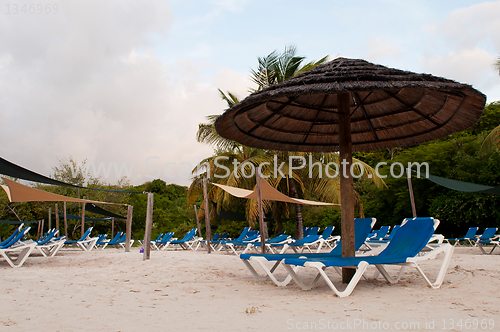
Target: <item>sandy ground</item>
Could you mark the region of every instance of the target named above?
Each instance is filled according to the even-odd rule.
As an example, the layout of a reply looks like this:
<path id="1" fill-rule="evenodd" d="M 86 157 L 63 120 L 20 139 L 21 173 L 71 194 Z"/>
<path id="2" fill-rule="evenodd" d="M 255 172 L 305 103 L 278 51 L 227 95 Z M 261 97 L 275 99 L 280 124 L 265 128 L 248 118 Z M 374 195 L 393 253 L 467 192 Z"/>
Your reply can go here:
<path id="1" fill-rule="evenodd" d="M 150 260 L 144 262 L 138 248 L 133 248 L 130 254 L 118 249 L 109 249 L 87 252 L 68 249 L 61 250 L 56 257 L 47 259 L 37 254 L 30 256 L 22 268 L 13 269 L 0 259 L 1 288 L 0 315 L 0 331 L 190 331 L 257 331 L 326 330 L 377 331 L 393 330 L 410 331 L 443 330 L 452 331 L 482 330 L 498 331 L 500 327 L 500 255 L 481 255 L 478 248 L 456 248 L 445 282 L 439 290 L 431 289 L 414 269 L 408 269 L 402 281 L 395 285 L 389 285 L 382 279 L 361 281 L 349 298 L 337 298 L 323 282 L 311 291 L 301 291 L 293 282 L 285 287 L 277 287 L 270 282 L 256 281 L 237 256 L 220 253 L 177 251 L 152 251 Z M 429 261 L 421 266 L 432 276 L 436 276 L 440 261 Z M 312 274 L 312 270 L 303 270 L 300 275 Z M 331 277 L 341 280 L 332 270 Z"/>

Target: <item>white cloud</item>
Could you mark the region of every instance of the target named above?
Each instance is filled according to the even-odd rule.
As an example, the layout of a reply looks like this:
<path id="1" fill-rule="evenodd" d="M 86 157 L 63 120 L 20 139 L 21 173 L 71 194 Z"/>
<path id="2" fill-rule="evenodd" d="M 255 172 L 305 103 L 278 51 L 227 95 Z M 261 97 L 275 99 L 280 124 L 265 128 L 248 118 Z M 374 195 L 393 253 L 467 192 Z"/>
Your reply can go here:
<path id="1" fill-rule="evenodd" d="M 452 11 L 442 25 L 435 25 L 427 28 L 433 47 L 432 53 L 421 57 L 420 63 L 427 72 L 473 85 L 488 96 L 488 102 L 500 100 L 500 77 L 494 67 L 495 62 L 500 51 L 500 35 L 496 32 L 500 31 L 500 1 L 487 2 L 458 9 Z"/>
<path id="2" fill-rule="evenodd" d="M 401 52 L 401 47 L 394 44 L 394 40 L 388 37 L 384 38 L 376 37 L 367 41 L 368 51 L 366 58 L 374 62 L 383 62 L 384 59 L 399 59 Z"/>
<path id="3" fill-rule="evenodd" d="M 134 165 L 131 182 L 137 184 L 145 181 L 144 175 L 156 173 L 146 162 L 148 157 L 158 156 L 161 166 L 171 162 L 193 165 L 211 153 L 211 148 L 194 141 L 198 123 L 204 121 L 204 115 L 221 113 L 225 106 L 218 96 L 217 87 L 203 82 L 203 64 L 194 64 L 187 60 L 177 62 L 174 67 L 167 67 L 155 54 L 148 36 L 168 29 L 171 18 L 169 8 L 163 2 L 79 1 L 59 4 L 59 13 L 49 18 L 40 16 L 2 17 L 0 24 L 7 28 L 0 30 L 0 110 L 0 138 L 3 142 L 0 156 L 15 163 L 49 176 L 60 159 L 71 156 L 80 161 L 87 159 L 97 165 L 102 162 L 107 167 L 112 163 Z M 188 177 L 179 175 L 172 178 L 161 175 L 166 181 L 188 185 Z M 227 80 L 223 72 L 220 79 Z"/>
<path id="4" fill-rule="evenodd" d="M 483 45 L 494 46 L 498 52 L 500 48 L 500 36 L 497 31 L 500 31 L 500 16 L 497 14 L 500 13 L 500 1 L 493 1 L 474 5 L 454 10 L 450 14 L 443 25 L 430 27 L 430 30 L 446 36 L 448 42 L 460 49 L 468 48 L 472 48 Z"/>

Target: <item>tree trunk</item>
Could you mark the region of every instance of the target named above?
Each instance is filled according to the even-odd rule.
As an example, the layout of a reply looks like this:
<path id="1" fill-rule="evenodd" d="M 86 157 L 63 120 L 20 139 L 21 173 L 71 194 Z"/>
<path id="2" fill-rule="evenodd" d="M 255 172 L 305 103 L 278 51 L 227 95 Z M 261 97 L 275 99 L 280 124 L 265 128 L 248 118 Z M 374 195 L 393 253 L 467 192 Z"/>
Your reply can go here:
<path id="1" fill-rule="evenodd" d="M 295 208 L 296 216 L 295 239 L 302 239 L 303 237 L 303 223 L 301 205 L 299 204 L 294 204 Z M 293 178 L 289 178 L 290 188 L 290 193 L 291 197 L 295 198 L 299 198 L 297 192 L 295 180 Z"/>

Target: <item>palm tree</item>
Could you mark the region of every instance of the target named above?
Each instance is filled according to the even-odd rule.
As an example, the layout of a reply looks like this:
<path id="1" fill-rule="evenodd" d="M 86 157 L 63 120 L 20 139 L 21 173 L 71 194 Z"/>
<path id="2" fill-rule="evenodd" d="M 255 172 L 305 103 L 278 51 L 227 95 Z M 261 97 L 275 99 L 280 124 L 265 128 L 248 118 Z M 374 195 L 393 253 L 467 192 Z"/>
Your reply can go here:
<path id="1" fill-rule="evenodd" d="M 500 147 L 500 126 L 494 128 L 485 138 L 480 148 L 479 152 L 482 156 L 494 150 L 495 149 L 499 149 Z M 497 70 L 499 71 L 499 76 L 500 74 L 500 55 L 494 65 Z"/>
<path id="2" fill-rule="evenodd" d="M 290 164 L 290 156 L 296 157 L 311 158 L 311 163 L 319 163 L 323 169 L 333 171 L 329 163 L 339 163 L 338 154 L 334 153 L 318 154 L 312 154 L 268 151 L 246 147 L 235 142 L 229 141 L 219 136 L 216 131 L 214 125 L 218 115 L 211 115 L 207 117 L 210 122 L 199 124 L 197 135 L 197 140 L 214 146 L 216 153 L 212 156 L 203 160 L 192 172 L 196 173 L 188 193 L 190 201 L 194 202 L 201 192 L 201 184 L 203 178 L 209 177 L 218 183 L 251 189 L 255 188 L 255 178 L 247 179 L 241 176 L 246 170 L 244 164 L 256 167 L 266 161 L 273 165 L 262 169 L 264 175 L 271 175 L 267 180 L 274 187 L 292 197 L 299 198 L 308 193 L 320 199 L 334 202 L 339 200 L 339 177 L 332 178 L 319 175 L 319 168 L 313 168 L 312 175 L 307 168 L 289 170 L 295 165 Z M 280 55 L 276 50 L 265 57 L 258 57 L 258 68 L 251 71 L 251 79 L 258 86 L 249 90 L 251 94 L 305 72 L 326 62 L 327 56 L 319 60 L 303 64 L 305 58 L 296 55 L 296 47 L 288 46 Z M 280 217 L 283 211 L 287 217 L 290 207 L 288 203 L 264 201 L 264 212 L 272 211 L 277 221 L 276 231 L 281 231 L 282 227 Z M 229 207 L 236 199 L 219 188 L 213 188 L 208 195 L 220 207 L 224 206 Z M 378 187 L 384 185 L 383 181 L 377 177 L 374 169 L 358 160 L 352 159 L 363 169 L 365 178 L 375 182 Z M 255 201 L 249 200 L 246 204 L 246 214 L 251 226 L 255 224 L 258 217 L 257 205 Z M 302 238 L 303 234 L 302 208 L 300 204 L 295 204 L 296 227 L 295 238 Z M 230 170 L 229 176 L 215 179 L 221 170 L 215 163 L 217 157 L 228 157 L 226 164 L 219 159 L 218 163 L 223 165 Z M 233 94 L 229 92 L 225 93 L 219 89 L 222 98 L 231 107 L 238 103 L 239 99 Z M 274 167 L 275 155 L 278 165 L 282 165 L 282 175 L 274 176 Z M 230 162 L 236 160 L 241 163 L 238 167 Z M 362 213 L 361 203 L 358 198 L 358 210 Z M 199 174 L 200 167 L 205 170 Z"/>

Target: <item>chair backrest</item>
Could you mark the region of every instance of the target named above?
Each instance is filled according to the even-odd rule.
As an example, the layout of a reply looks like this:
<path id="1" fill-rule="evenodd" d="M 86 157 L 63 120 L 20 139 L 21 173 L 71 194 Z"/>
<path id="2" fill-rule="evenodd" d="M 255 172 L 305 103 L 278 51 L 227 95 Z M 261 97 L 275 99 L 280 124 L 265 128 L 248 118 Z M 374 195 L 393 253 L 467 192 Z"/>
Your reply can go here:
<path id="1" fill-rule="evenodd" d="M 250 236 L 249 236 L 242 241 L 247 242 L 248 242 L 256 240 L 258 237 L 259 239 L 260 234 L 259 233 L 255 233 L 257 234 L 254 234 Z"/>
<path id="2" fill-rule="evenodd" d="M 30 229 L 31 227 L 28 226 L 22 230 L 14 237 L 7 243 L 2 246 L 0 246 L 0 249 L 6 249 L 13 245 L 22 239 L 27 233 Z"/>
<path id="3" fill-rule="evenodd" d="M 469 239 L 475 238 L 474 237 L 476 234 L 478 230 L 478 227 L 470 227 L 467 232 L 465 236 L 463 237 Z"/>
<path id="4" fill-rule="evenodd" d="M 389 240 L 393 238 L 397 231 L 401 226 L 402 225 L 395 225 L 392 229 L 389 235 L 388 235 L 384 237 L 385 240 Z"/>
<path id="5" fill-rule="evenodd" d="M 375 218 L 355 218 L 355 250 L 359 250 L 359 249 L 365 242 L 367 238 L 370 233 Z M 338 244 L 330 253 L 332 255 L 338 256 L 342 255 L 342 250 L 341 239 Z"/>
<path id="6" fill-rule="evenodd" d="M 121 237 L 119 238 L 118 243 L 122 243 L 126 241 L 126 233 L 123 233 Z"/>
<path id="7" fill-rule="evenodd" d="M 159 242 L 162 238 L 164 235 L 164 233 L 161 233 L 156 239 L 156 240 L 153 241 L 155 242 Z"/>
<path id="8" fill-rule="evenodd" d="M 486 240 L 490 239 L 494 236 L 497 231 L 497 228 L 486 228 L 482 235 L 478 238 L 481 240 Z"/>
<path id="9" fill-rule="evenodd" d="M 328 239 L 331 235 L 334 229 L 334 226 L 330 226 L 325 228 L 321 235 L 324 240 Z"/>
<path id="10" fill-rule="evenodd" d="M 314 235 L 318 235 L 318 234 L 320 227 L 308 227 L 304 233 L 304 238 L 305 236 Z"/>
<path id="11" fill-rule="evenodd" d="M 382 238 L 388 235 L 390 228 L 390 226 L 382 226 L 379 230 L 377 234 L 378 239 L 379 238 Z"/>
<path id="12" fill-rule="evenodd" d="M 434 219 L 429 217 L 425 218 L 421 218 L 405 219 L 403 223 L 387 246 L 377 257 L 415 257 L 427 244 L 434 232 Z"/>
<path id="13" fill-rule="evenodd" d="M 180 241 L 189 241 L 195 236 L 196 228 L 195 228 L 191 230 L 184 236 L 184 238 Z"/>
<path id="14" fill-rule="evenodd" d="M 288 239 L 289 237 L 290 236 L 283 234 L 281 234 L 273 238 L 266 241 L 266 243 L 279 243 L 284 241 Z"/>
<path id="15" fill-rule="evenodd" d="M 89 227 L 86 231 L 78 241 L 83 241 L 87 239 L 87 238 L 90 234 L 93 228 L 94 227 Z"/>
<path id="16" fill-rule="evenodd" d="M 111 244 L 113 244 L 119 242 L 120 239 L 124 233 L 122 232 L 117 232 L 117 234 L 113 237 L 111 241 L 109 241 L 108 245 Z"/>
<path id="17" fill-rule="evenodd" d="M 46 235 L 40 240 L 37 241 L 38 245 L 44 245 L 50 242 L 55 236 L 58 231 L 59 230 L 53 229 L 49 231 L 48 231 Z"/>
<path id="18" fill-rule="evenodd" d="M 220 234 L 218 233 L 214 234 L 214 235 L 212 239 L 212 241 L 216 241 L 220 238 Z"/>
<path id="19" fill-rule="evenodd" d="M 242 241 L 247 235 L 250 229 L 250 227 L 245 227 L 240 235 L 236 240 L 237 241 Z"/>
<path id="20" fill-rule="evenodd" d="M 0 247 L 8 243 L 16 236 L 20 233 L 22 229 L 24 225 L 25 224 L 20 224 L 20 226 L 5 240 L 0 243 Z"/>

